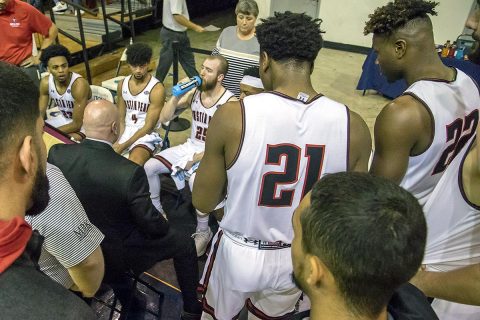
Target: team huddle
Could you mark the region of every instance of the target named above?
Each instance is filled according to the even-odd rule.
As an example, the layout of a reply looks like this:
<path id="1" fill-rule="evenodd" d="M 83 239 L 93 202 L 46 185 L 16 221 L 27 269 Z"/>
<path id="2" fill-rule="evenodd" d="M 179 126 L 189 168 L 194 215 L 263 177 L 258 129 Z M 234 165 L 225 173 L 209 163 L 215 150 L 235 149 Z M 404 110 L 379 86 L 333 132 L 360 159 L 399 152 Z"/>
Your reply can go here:
<path id="1" fill-rule="evenodd" d="M 425 319 L 477 319 L 480 311 L 470 287 L 448 286 L 453 280 L 474 277 L 472 266 L 480 263 L 480 150 L 476 136 L 478 131 L 480 96 L 478 84 L 462 71 L 444 65 L 435 50 L 432 24 L 429 15 L 436 15 L 436 3 L 422 0 L 397 0 L 377 9 L 369 17 L 363 33 L 373 35 L 372 46 L 383 74 L 390 81 L 405 79 L 409 87 L 403 94 L 386 105 L 376 119 L 373 146 L 369 129 L 360 114 L 314 90 L 311 79 L 313 65 L 323 44 L 321 20 L 290 12 L 278 13 L 262 21 L 254 30 L 260 46 L 259 67 L 249 68 L 238 88 L 240 99 L 222 84 L 229 71 L 229 62 L 220 54 L 205 57 L 199 72 L 202 85 L 166 99 L 165 85 L 148 72 L 153 50 L 144 43 L 133 43 L 125 51 L 131 74 L 118 83 L 116 107 L 110 102 L 93 100 L 89 84 L 80 75 L 69 70 L 70 53 L 62 45 L 52 45 L 43 50 L 41 59 L 51 74 L 41 80 L 39 104 L 40 115 L 45 118 L 49 101 L 58 107 L 59 115 L 45 121 L 82 144 L 105 143 L 119 155 L 129 159 L 118 160 L 118 171 L 131 169 L 140 189 L 127 191 L 135 194 L 130 203 L 143 203 L 138 210 L 148 212 L 131 220 L 147 229 L 152 221 L 163 225 L 162 231 L 145 231 L 146 236 L 125 255 L 127 261 L 141 260 L 142 245 L 163 249 L 166 244 L 152 244 L 156 236 L 176 238 L 167 243 L 193 242 L 182 246 L 182 253 L 170 252 L 147 259 L 137 270 L 144 271 L 156 261 L 173 257 L 185 304 L 184 320 L 200 312 L 195 294 L 196 258 L 189 256 L 194 247 L 198 258 L 206 253 L 208 257 L 200 282 L 202 319 L 235 319 L 245 306 L 252 317 L 288 319 L 306 303 L 312 319 L 341 319 L 346 315 L 369 319 L 408 319 L 401 316 L 412 312 Z M 190 187 L 197 220 L 196 230 L 189 241 L 172 234 L 161 200 L 161 177 L 169 174 L 179 190 Z M 107 217 L 96 224 L 83 200 L 91 195 L 77 191 L 88 186 L 88 161 L 68 154 L 74 146 L 53 147 L 48 160 L 59 167 L 77 194 L 90 219 L 108 239 L 114 232 Z M 172 120 L 188 107 L 192 113 L 191 135 L 184 144 L 162 149 L 161 124 Z M 209 225 L 209 215 L 223 210 L 217 233 L 213 233 Z M 82 165 L 86 166 L 77 179 L 69 174 Z M 417 303 L 398 303 L 406 294 Z M 443 288 L 434 286 L 434 281 L 448 284 Z M 431 306 L 421 291 L 434 299 Z"/>

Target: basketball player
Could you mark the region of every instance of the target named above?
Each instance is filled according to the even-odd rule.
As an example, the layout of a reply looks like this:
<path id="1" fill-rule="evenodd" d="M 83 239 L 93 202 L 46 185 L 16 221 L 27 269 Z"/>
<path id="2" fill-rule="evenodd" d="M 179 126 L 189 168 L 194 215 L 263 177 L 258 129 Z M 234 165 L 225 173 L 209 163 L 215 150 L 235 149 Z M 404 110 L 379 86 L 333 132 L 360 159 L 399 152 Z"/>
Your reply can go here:
<path id="1" fill-rule="evenodd" d="M 376 9 L 366 24 L 365 34 L 373 33 L 373 49 L 378 55 L 377 60 L 383 73 L 390 82 L 401 78 L 405 79 L 409 86 L 404 94 L 390 102 L 378 115 L 375 125 L 375 151 L 372 165 L 370 170 L 372 174 L 383 176 L 396 182 L 416 196 L 421 205 L 425 204 L 438 181 L 449 164 L 474 135 L 478 122 L 480 101 L 478 88 L 472 79 L 460 70 L 444 66 L 435 49 L 432 24 L 428 14 L 436 15 L 435 7 L 439 4 L 433 1 L 415 0 L 393 1 L 384 6 Z"/>
<path id="2" fill-rule="evenodd" d="M 240 82 L 240 98 L 242 99 L 247 96 L 259 93 L 264 91 L 263 83 L 261 81 L 259 74 L 259 67 L 251 67 L 244 70 L 242 79 Z"/>
<path id="3" fill-rule="evenodd" d="M 480 148 L 478 144 L 478 136 L 480 130 L 477 126 L 477 134 L 469 145 L 465 146 L 451 163 L 438 183 L 424 207 L 428 228 L 427 246 L 423 263 L 425 266 L 424 271 L 420 271 L 411 282 L 431 297 L 435 297 L 432 306 L 440 319 L 451 320 L 461 319 L 470 320 L 478 319 L 480 312 L 480 242 Z M 474 303 L 477 307 L 465 305 Z"/>
<path id="4" fill-rule="evenodd" d="M 200 72 L 202 84 L 198 89 L 192 90 L 179 97 L 172 96 L 165 106 L 160 115 L 160 121 L 163 123 L 174 119 L 175 110 L 191 107 L 192 111 L 192 118 L 191 135 L 184 144 L 166 149 L 157 154 L 144 165 L 149 182 L 152 201 L 156 208 L 161 212 L 163 211 L 160 201 L 160 179 L 159 174 L 172 173 L 178 188 L 183 189 L 184 181 L 178 178 L 177 172 L 186 171 L 191 174 L 188 185 L 192 188 L 196 173 L 190 168 L 204 158 L 205 140 L 209 124 L 218 107 L 229 101 L 236 101 L 234 94 L 222 86 L 222 81 L 228 69 L 228 62 L 223 56 L 208 56 L 203 63 Z M 200 256 L 204 254 L 208 243 L 213 235 L 208 225 L 208 214 L 197 211 L 197 229 L 193 236 L 195 241 L 197 255 Z"/>
<path id="5" fill-rule="evenodd" d="M 47 66 L 50 75 L 42 79 L 40 83 L 40 91 L 39 106 L 41 114 L 45 117 L 47 108 L 49 103 L 49 98 L 53 100 L 61 113 L 60 116 L 47 120 L 46 122 L 66 133 L 78 141 L 82 140 L 86 136 L 80 131 L 83 123 L 83 116 L 85 107 L 92 94 L 88 82 L 80 75 L 74 72 L 69 71 L 70 53 L 67 48 L 61 45 L 51 45 L 42 51 L 41 58 L 42 63 Z"/>
<path id="6" fill-rule="evenodd" d="M 292 313 L 301 292 L 291 280 L 292 266 L 290 248 L 293 235 L 291 220 L 293 212 L 302 198 L 324 174 L 350 170 L 366 171 L 371 145 L 370 133 L 363 119 L 345 106 L 316 92 L 311 83 L 311 74 L 315 59 L 323 43 L 318 20 L 303 14 L 284 12 L 265 20 L 257 28 L 257 37 L 260 44 L 260 76 L 267 92 L 248 96 L 239 102 L 227 103 L 220 108 L 212 120 L 207 137 L 205 154 L 199 168 L 193 191 L 193 205 L 202 212 L 210 212 L 228 195 L 225 206 L 225 214 L 220 224 L 219 232 L 215 235 L 202 280 L 204 318 L 233 319 L 246 303 L 249 311 L 259 318 L 280 317 Z"/>
<path id="7" fill-rule="evenodd" d="M 326 176 L 314 185 L 311 193 L 307 194 L 295 211 L 292 221 L 295 236 L 292 243 L 292 257 L 294 268 L 294 277 L 298 285 L 307 294 L 311 301 L 310 319 L 315 320 L 347 319 L 376 320 L 438 319 L 425 296 L 417 289 L 407 282 L 419 268 L 423 257 L 427 233 L 426 223 L 422 209 L 415 197 L 391 181 L 364 173 L 334 173 Z"/>
<path id="8" fill-rule="evenodd" d="M 131 71 L 131 75 L 119 82 L 117 91 L 118 93 L 118 105 L 120 113 L 120 139 L 113 145 L 114 149 L 117 153 L 122 154 L 129 152 L 129 159 L 134 162 L 142 166 L 152 155 L 156 147 L 162 144 L 162 140 L 158 133 L 153 130 L 160 128 L 159 116 L 164 104 L 165 98 L 164 86 L 154 77 L 148 71 L 148 69 L 152 54 L 152 50 L 150 46 L 142 43 L 134 43 L 128 47 L 126 52 L 127 58 L 127 62 Z"/>

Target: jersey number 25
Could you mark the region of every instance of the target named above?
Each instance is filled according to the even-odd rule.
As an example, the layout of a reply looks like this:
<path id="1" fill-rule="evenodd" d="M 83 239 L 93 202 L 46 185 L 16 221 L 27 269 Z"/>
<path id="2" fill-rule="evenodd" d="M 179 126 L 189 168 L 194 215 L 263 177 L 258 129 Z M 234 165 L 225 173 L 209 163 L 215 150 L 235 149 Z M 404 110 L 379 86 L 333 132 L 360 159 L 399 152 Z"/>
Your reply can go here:
<path id="1" fill-rule="evenodd" d="M 274 171 L 266 172 L 262 178 L 260 194 L 258 204 L 259 206 L 276 207 L 286 207 L 291 206 L 293 201 L 296 190 L 294 186 L 292 189 L 282 189 L 277 196 L 277 189 L 279 185 L 285 185 L 296 184 L 298 181 L 301 158 L 303 156 L 307 158 L 306 172 L 305 172 L 301 197 L 303 198 L 311 189 L 316 181 L 320 178 L 323 163 L 325 147 L 324 145 L 305 145 L 304 152 L 302 156 L 302 149 L 296 145 L 290 144 L 280 144 L 278 145 L 268 145 L 266 155 L 265 164 L 270 165 L 280 165 L 283 156 L 285 159 L 283 171 Z"/>

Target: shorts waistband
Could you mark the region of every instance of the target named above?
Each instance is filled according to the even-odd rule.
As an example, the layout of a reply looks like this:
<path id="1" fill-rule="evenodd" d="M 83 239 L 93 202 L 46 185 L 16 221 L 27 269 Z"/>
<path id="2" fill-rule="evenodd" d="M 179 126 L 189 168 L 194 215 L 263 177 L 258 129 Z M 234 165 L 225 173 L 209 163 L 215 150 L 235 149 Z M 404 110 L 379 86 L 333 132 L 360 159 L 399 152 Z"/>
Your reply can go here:
<path id="1" fill-rule="evenodd" d="M 254 239 L 245 237 L 239 234 L 230 232 L 223 230 L 224 234 L 230 239 L 238 244 L 256 248 L 260 250 L 275 250 L 289 248 L 291 247 L 291 244 L 285 243 L 281 241 L 277 241 L 273 242 Z"/>
<path id="2" fill-rule="evenodd" d="M 167 27 L 166 28 L 163 24 L 163 28 L 169 31 L 176 33 L 182 33 L 182 34 L 186 32 L 187 31 L 179 31 L 173 30 Z"/>

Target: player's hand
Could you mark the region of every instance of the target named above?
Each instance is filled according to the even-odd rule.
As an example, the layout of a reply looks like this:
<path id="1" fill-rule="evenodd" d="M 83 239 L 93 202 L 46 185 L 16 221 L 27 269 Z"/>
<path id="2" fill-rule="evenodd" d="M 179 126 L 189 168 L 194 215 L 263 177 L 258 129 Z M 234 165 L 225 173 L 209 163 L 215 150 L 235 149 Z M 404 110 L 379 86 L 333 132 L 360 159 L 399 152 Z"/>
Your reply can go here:
<path id="1" fill-rule="evenodd" d="M 119 154 L 120 154 L 124 151 L 125 147 L 123 144 L 121 144 L 115 143 L 113 146 L 114 151 Z"/>

